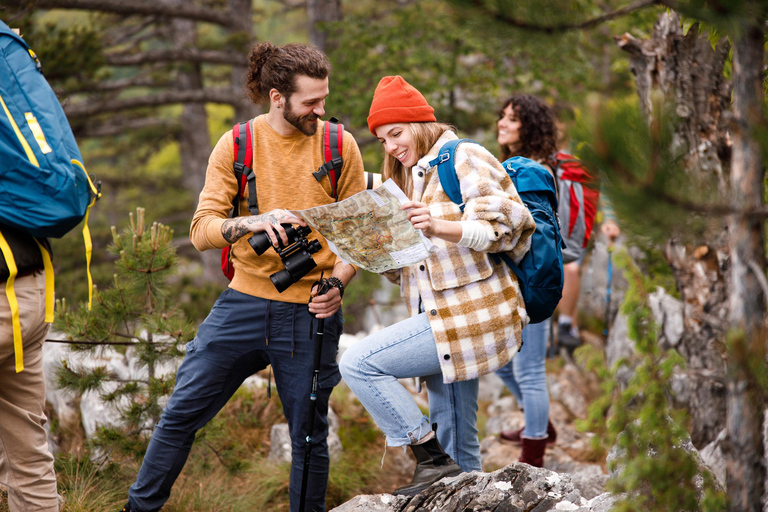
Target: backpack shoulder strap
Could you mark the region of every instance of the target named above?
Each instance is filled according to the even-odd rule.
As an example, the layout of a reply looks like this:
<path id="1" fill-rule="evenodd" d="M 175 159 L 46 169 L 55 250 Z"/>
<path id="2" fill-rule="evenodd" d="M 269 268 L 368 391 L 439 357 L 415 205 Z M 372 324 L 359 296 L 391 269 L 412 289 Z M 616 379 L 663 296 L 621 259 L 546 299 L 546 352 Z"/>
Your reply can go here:
<path id="1" fill-rule="evenodd" d="M 313 175 L 318 182 L 326 175 L 328 175 L 334 199 L 338 202 L 338 183 L 343 165 L 342 151 L 343 145 L 343 135 L 344 127 L 335 117 L 331 117 L 328 121 L 324 123 L 323 134 L 323 153 L 324 163 Z"/>
<path id="2" fill-rule="evenodd" d="M 253 156 L 251 126 L 251 121 L 247 121 L 234 126 L 233 131 L 234 150 L 235 158 L 233 167 L 236 179 L 238 183 L 238 190 L 235 198 L 233 201 L 233 210 L 232 217 L 237 217 L 239 214 L 239 206 L 242 199 L 245 187 L 248 186 L 249 193 L 248 204 L 248 208 L 252 215 L 258 214 L 258 208 L 256 190 L 255 174 L 247 163 L 253 161 Z"/>
<path id="3" fill-rule="evenodd" d="M 430 167 L 437 165 L 438 174 L 442 187 L 450 199 L 459 206 L 462 212 L 464 209 L 459 180 L 456 174 L 454 161 L 455 151 L 459 144 L 466 142 L 477 143 L 470 139 L 454 139 L 445 143 L 441 148 L 436 158 L 429 162 Z"/>

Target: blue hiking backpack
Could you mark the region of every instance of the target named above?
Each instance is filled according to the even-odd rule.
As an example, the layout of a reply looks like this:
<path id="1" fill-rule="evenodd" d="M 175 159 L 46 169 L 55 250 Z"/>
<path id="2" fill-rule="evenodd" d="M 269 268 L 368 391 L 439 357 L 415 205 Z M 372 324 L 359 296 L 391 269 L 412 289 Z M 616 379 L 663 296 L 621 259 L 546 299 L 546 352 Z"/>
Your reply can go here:
<path id="1" fill-rule="evenodd" d="M 90 204 L 98 193 L 90 181 L 82 162 L 82 157 L 65 115 L 55 94 L 43 76 L 41 66 L 34 53 L 22 38 L 14 33 L 6 24 L 0 21 L 0 163 L 0 222 L 24 231 L 38 238 L 51 237 L 60 238 L 82 221 Z"/>
<path id="2" fill-rule="evenodd" d="M 59 101 L 43 75 L 41 66 L 35 54 L 21 37 L 0 20 L 0 225 L 27 233 L 36 239 L 63 236 L 87 217 L 88 209 L 100 195 L 85 170 L 77 144 Z M 23 370 L 22 344 L 18 305 L 13 285 L 19 270 L 10 246 L 0 228 L 0 252 L 8 268 L 9 276 L 6 281 L 5 290 L 11 311 L 17 373 Z M 44 246 L 38 241 L 45 269 L 46 291 L 45 321 L 51 323 L 53 319 L 54 276 L 51 258 Z M 92 247 L 86 219 L 83 231 L 88 269 L 89 307 L 92 299 L 92 280 L 89 268 Z"/>
<path id="3" fill-rule="evenodd" d="M 531 213 L 536 224 L 536 229 L 531 238 L 531 247 L 518 266 L 507 253 L 494 253 L 490 255 L 497 264 L 503 261 L 511 270 L 517 276 L 526 308 L 531 323 L 539 323 L 551 317 L 561 298 L 564 279 L 562 253 L 564 246 L 556 214 L 558 210 L 555 182 L 551 174 L 539 163 L 523 157 L 512 157 L 502 164 L 512 181 L 522 201 Z M 430 166 L 437 165 L 440 182 L 448 197 L 463 210 L 464 206 L 459 181 L 455 171 L 454 158 L 456 147 L 463 142 L 477 143 L 468 139 L 460 139 L 447 142 L 441 149 L 437 158 L 430 162 Z"/>

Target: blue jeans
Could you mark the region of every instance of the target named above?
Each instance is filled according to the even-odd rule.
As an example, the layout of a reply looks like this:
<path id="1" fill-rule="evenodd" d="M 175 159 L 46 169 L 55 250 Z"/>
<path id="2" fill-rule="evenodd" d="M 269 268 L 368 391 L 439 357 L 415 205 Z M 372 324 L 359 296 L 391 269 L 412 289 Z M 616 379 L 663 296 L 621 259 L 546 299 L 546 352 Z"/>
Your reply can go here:
<path id="1" fill-rule="evenodd" d="M 316 323 L 309 313 L 306 305 L 271 301 L 227 289 L 222 293 L 198 331 L 196 338 L 187 345 L 187 353 L 177 373 L 175 389 L 152 436 L 136 481 L 129 490 L 129 501 L 134 510 L 158 511 L 169 497 L 171 489 L 187 459 L 197 431 L 211 420 L 226 403 L 246 378 L 271 364 L 292 441 L 292 463 L 289 492 L 292 512 L 299 508 L 314 358 L 313 327 Z M 334 317 L 325 319 L 322 355 L 316 404 L 306 506 L 307 511 L 324 512 L 329 465 L 327 409 L 332 388 L 341 380 L 336 359 L 343 320 L 340 310 Z"/>
<path id="2" fill-rule="evenodd" d="M 550 330 L 551 318 L 540 323 L 527 325 L 522 332 L 523 346 L 510 363 L 495 372 L 510 390 L 524 410 L 525 424 L 523 435 L 528 438 L 539 439 L 546 437 L 549 414 L 549 396 L 547 387 L 545 362 Z"/>
<path id="3" fill-rule="evenodd" d="M 345 351 L 339 364 L 343 378 L 385 434 L 388 446 L 401 446 L 415 443 L 430 431 L 430 422 L 438 424 L 438 440 L 444 449 L 464 471 L 481 470 L 480 449 L 477 435 L 478 379 L 444 385 L 433 333 L 424 312 L 368 336 Z M 424 415 L 408 391 L 397 379 L 424 377 L 428 393 L 429 407 L 429 419 Z"/>

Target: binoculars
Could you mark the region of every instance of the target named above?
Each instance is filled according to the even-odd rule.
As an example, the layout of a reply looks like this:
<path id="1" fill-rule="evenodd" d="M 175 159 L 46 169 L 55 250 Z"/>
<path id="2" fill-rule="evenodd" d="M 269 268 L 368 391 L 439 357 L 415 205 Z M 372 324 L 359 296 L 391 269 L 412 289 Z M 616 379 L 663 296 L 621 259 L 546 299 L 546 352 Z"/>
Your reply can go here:
<path id="1" fill-rule="evenodd" d="M 276 250 L 285 268 L 271 275 L 270 279 L 280 294 L 304 276 L 311 270 L 317 266 L 311 255 L 319 251 L 322 247 L 318 240 L 307 240 L 306 236 L 311 232 L 311 228 L 291 225 L 287 223 L 280 224 L 285 230 L 289 242 L 286 246 L 278 236 L 278 246 Z M 249 244 L 259 257 L 273 245 L 266 232 L 260 232 L 253 235 L 249 240 Z"/>

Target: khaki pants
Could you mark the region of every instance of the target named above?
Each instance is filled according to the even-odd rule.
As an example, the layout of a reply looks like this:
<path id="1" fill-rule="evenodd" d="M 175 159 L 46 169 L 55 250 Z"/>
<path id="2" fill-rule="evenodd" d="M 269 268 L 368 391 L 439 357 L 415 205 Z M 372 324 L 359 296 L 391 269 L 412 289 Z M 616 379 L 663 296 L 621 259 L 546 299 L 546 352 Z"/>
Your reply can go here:
<path id="1" fill-rule="evenodd" d="M 5 292 L 5 282 L 0 283 L 0 482 L 8 488 L 10 512 L 58 512 L 58 498 L 53 463 L 54 459 L 48 448 L 47 436 L 43 426 L 46 421 L 44 412 L 45 396 L 45 381 L 43 371 L 42 346 L 49 329 L 49 324 L 44 323 L 45 303 L 45 279 L 43 271 L 16 279 L 14 288 L 18 300 L 23 346 L 24 371 L 16 373 L 15 366 L 12 325 L 10 309 Z"/>

